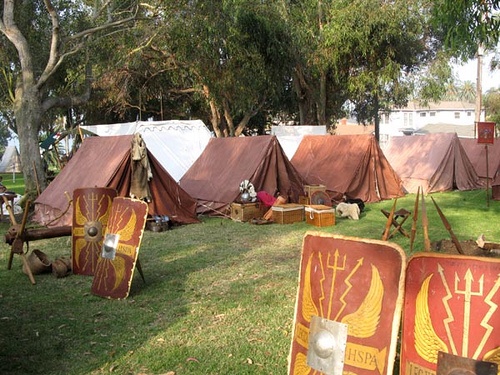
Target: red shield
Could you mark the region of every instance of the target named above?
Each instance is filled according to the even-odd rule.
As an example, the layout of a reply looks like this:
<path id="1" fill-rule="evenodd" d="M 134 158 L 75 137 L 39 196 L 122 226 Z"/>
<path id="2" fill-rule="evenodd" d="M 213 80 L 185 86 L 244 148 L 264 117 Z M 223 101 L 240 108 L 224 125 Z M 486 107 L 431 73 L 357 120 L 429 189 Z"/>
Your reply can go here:
<path id="1" fill-rule="evenodd" d="M 401 311 L 405 264 L 404 251 L 396 245 L 386 242 L 314 233 L 308 233 L 304 237 L 292 340 L 289 368 L 289 374 L 317 374 L 318 372 L 307 365 L 306 361 L 308 346 L 311 317 L 316 316 L 347 324 L 347 340 L 343 371 L 359 375 L 391 373 L 396 352 L 396 345 Z"/>
<path id="2" fill-rule="evenodd" d="M 500 302 L 500 294 L 498 290 L 500 286 L 500 261 L 492 258 L 436 254 L 417 254 L 408 261 L 406 281 L 401 354 L 400 374 L 432 374 L 436 372 L 439 352 L 449 353 L 458 356 L 497 363 L 500 350 L 500 315 L 498 309 Z"/>
<path id="3" fill-rule="evenodd" d="M 94 275 L 96 264 L 102 245 L 103 232 L 105 232 L 113 198 L 118 194 L 114 188 L 97 188 L 89 188 L 75 189 L 73 195 L 73 214 L 72 237 L 72 270 L 74 274 L 87 275 Z"/>
<path id="4" fill-rule="evenodd" d="M 104 297 L 116 299 L 122 299 L 128 296 L 133 275 L 137 260 L 139 248 L 142 238 L 147 217 L 148 207 L 146 202 L 138 200 L 122 197 L 116 197 L 113 201 L 111 211 L 105 236 L 112 237 L 114 241 L 111 245 L 106 248 L 104 245 L 99 257 L 91 289 L 92 293 Z M 103 257 L 103 253 L 107 249 L 112 250 L 109 256 Z"/>

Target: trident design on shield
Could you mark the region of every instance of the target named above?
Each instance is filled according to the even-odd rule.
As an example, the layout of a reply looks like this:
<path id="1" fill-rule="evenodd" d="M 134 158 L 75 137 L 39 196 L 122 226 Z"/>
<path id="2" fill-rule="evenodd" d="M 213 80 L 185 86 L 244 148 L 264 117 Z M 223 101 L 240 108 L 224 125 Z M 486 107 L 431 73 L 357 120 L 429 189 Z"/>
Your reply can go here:
<path id="1" fill-rule="evenodd" d="M 442 320 L 442 326 L 446 334 L 447 344 L 436 332 L 436 319 L 432 319 L 428 301 L 431 280 L 434 274 L 430 274 L 423 282 L 416 298 L 415 324 L 414 328 L 415 348 L 418 355 L 429 363 L 436 364 L 439 351 L 477 360 L 491 336 L 494 328 L 490 321 L 499 306 L 493 300 L 500 286 L 500 274 L 489 291 L 485 288 L 484 273 L 475 278 L 473 273 L 469 267 L 461 276 L 455 271 L 452 283 L 447 279 L 444 268 L 438 263 L 438 275 L 446 293 L 441 301 L 446 313 L 446 318 Z M 500 363 L 500 346 L 484 354 L 483 360 Z M 470 311 L 479 304 L 486 306 L 482 309 L 474 309 L 474 315 Z M 470 348 L 472 337 L 481 339 Z M 472 336 L 471 332 L 473 324 L 482 329 L 475 329 Z M 457 341 L 461 339 L 460 352 L 457 346 Z"/>
<path id="2" fill-rule="evenodd" d="M 380 321 L 384 294 L 384 286 L 378 269 L 374 264 L 369 265 L 371 272 L 371 281 L 366 295 L 353 312 L 343 313 L 348 305 L 347 298 L 353 287 L 352 278 L 363 268 L 364 262 L 363 256 L 356 260 L 351 270 L 346 269 L 347 254 L 341 256 L 337 249 L 333 255 L 329 252 L 325 260 L 321 252 L 310 254 L 305 271 L 304 288 L 303 292 L 301 313 L 304 320 L 310 323 L 314 315 L 342 323 L 348 326 L 348 333 L 350 337 L 365 338 L 372 337 L 376 332 Z M 361 365 L 366 369 L 377 370 L 383 374 L 383 366 L 385 362 L 386 350 L 356 344 L 355 349 L 353 344 L 347 343 L 347 347 L 355 350 L 361 350 L 372 353 L 372 357 L 378 359 L 370 363 Z M 306 364 L 306 357 L 298 355 L 295 364 L 296 374 L 309 374 L 310 369 Z M 311 275 L 313 267 L 320 267 L 321 278 L 313 284 Z M 314 298 L 312 290 L 319 290 L 320 298 Z M 355 367 L 361 366 L 355 362 L 349 363 L 348 358 L 346 362 Z M 335 295 L 336 290 L 343 290 L 339 295 Z M 325 282 L 330 280 L 330 286 Z M 304 346 L 309 345 L 303 341 Z M 335 301 L 341 302 L 336 305 Z M 342 287 L 336 283 L 343 284 Z"/>

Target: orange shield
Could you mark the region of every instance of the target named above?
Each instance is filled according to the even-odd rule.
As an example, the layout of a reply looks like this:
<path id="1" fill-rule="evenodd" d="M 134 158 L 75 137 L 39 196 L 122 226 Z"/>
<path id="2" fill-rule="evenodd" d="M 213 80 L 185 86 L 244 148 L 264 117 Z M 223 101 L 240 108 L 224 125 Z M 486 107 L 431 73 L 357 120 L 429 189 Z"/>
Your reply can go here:
<path id="1" fill-rule="evenodd" d="M 114 188 L 97 188 L 89 188 L 75 189 L 73 195 L 73 215 L 72 238 L 72 270 L 74 274 L 87 275 L 94 275 L 96 264 L 102 245 L 103 232 L 105 232 L 113 198 L 118 194 Z"/>
<path id="2" fill-rule="evenodd" d="M 99 296 L 116 299 L 122 299 L 128 296 L 142 238 L 147 217 L 148 207 L 146 202 L 134 199 L 120 197 L 116 197 L 113 201 L 109 218 L 108 224 L 96 269 L 91 289 L 92 293 Z"/>
<path id="3" fill-rule="evenodd" d="M 303 244 L 289 367 L 289 374 L 302 375 L 319 373 L 307 364 L 309 336 L 312 317 L 316 316 L 347 325 L 347 339 L 343 369 L 344 373 L 381 375 L 391 373 L 396 352 L 396 345 L 401 312 L 405 265 L 404 251 L 396 245 L 386 242 L 314 233 L 306 233 Z"/>
<path id="4" fill-rule="evenodd" d="M 457 255 L 427 254 L 414 255 L 408 262 L 405 292 L 400 374 L 432 374 L 436 373 L 439 352 L 447 353 L 462 357 L 499 363 L 500 354 L 500 315 L 498 309 L 500 302 L 500 260 L 491 258 Z"/>

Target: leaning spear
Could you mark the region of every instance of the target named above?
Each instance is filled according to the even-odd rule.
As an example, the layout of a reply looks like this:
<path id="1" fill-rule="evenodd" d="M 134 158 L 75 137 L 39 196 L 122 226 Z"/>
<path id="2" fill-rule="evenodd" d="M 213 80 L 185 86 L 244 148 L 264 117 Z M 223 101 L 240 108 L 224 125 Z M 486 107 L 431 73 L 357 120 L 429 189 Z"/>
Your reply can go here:
<path id="1" fill-rule="evenodd" d="M 459 242 L 452 229 L 451 230 L 451 226 L 441 210 L 432 196 L 431 197 L 431 198 L 435 206 L 444 225 L 450 234 L 451 238 L 457 249 L 460 254 L 464 254 L 463 250 Z"/>
<path id="2" fill-rule="evenodd" d="M 422 209 L 422 222 L 424 237 L 424 247 L 425 251 L 430 251 L 430 242 L 428 234 L 428 220 L 423 190 L 422 191 L 422 203 L 421 201 Z"/>

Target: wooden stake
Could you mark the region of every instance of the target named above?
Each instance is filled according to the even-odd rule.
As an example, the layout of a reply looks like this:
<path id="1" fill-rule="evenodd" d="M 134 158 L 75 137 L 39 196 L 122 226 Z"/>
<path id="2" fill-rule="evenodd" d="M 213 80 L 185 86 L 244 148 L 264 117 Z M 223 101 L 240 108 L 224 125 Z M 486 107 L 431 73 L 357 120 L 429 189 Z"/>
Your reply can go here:
<path id="1" fill-rule="evenodd" d="M 416 234 L 417 226 L 418 214 L 418 210 L 420 191 L 420 185 L 418 188 L 414 206 L 414 210 L 412 220 L 412 226 L 410 236 L 410 253 L 414 252 L 413 251 L 413 247 Z"/>

